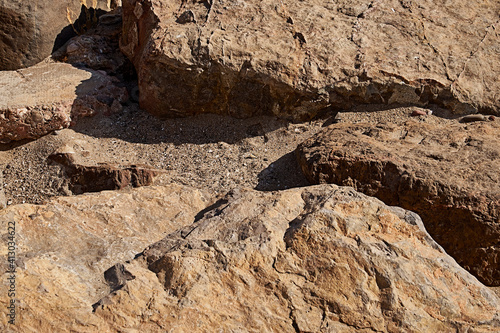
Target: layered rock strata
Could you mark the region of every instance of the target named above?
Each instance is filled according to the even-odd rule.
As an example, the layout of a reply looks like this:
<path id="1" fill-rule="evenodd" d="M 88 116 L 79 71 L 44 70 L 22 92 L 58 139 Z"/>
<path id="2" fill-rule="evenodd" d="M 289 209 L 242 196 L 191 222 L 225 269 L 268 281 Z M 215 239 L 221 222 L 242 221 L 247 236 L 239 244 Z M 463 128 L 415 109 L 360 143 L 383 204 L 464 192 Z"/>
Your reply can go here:
<path id="1" fill-rule="evenodd" d="M 450 123 L 439 125 L 409 120 L 405 125 L 381 124 L 335 124 L 300 145 L 296 151 L 302 170 L 311 183 L 332 183 L 351 186 L 363 193 L 379 198 L 387 204 L 398 206 L 417 212 L 422 218 L 428 231 L 439 244 L 464 267 L 488 285 L 500 286 L 500 178 L 498 172 L 500 165 L 500 126 L 497 121 L 476 122 L 468 124 Z"/>

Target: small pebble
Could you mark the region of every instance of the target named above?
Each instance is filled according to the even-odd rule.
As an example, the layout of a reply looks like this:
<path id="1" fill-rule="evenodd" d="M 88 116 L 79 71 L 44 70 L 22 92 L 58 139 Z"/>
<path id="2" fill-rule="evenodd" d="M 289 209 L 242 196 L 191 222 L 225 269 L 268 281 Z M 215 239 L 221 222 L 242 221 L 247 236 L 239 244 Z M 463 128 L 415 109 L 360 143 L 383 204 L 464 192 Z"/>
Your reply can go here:
<path id="1" fill-rule="evenodd" d="M 432 114 L 432 111 L 418 110 L 414 110 L 411 114 L 411 116 L 426 116 Z"/>
<path id="2" fill-rule="evenodd" d="M 468 115 L 461 118 L 459 122 L 462 123 L 467 123 L 479 121 L 488 121 L 486 120 L 494 121 L 496 117 L 492 116 L 487 116 L 480 114 L 471 114 L 473 115 Z"/>

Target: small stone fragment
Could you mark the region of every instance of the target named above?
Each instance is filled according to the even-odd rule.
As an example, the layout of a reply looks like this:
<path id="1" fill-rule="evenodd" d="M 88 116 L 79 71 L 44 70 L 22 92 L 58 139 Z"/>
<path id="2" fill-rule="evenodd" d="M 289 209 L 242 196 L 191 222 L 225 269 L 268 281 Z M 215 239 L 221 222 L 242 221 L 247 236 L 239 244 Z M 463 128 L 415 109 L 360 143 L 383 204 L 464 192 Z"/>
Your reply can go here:
<path id="1" fill-rule="evenodd" d="M 115 290 L 120 288 L 124 286 L 126 282 L 135 279 L 135 276 L 127 270 L 125 268 L 123 264 L 120 263 L 113 266 L 104 272 L 104 276 L 106 281 L 110 286 L 111 290 Z"/>
<path id="2" fill-rule="evenodd" d="M 461 118 L 459 122 L 462 123 L 467 123 L 479 121 L 483 121 L 494 120 L 494 118 L 492 115 L 491 117 L 480 114 L 474 114 L 472 115 L 468 115 Z M 493 119 L 490 118 L 493 117 Z"/>
<path id="3" fill-rule="evenodd" d="M 417 109 L 418 110 L 414 110 L 411 114 L 411 116 L 415 117 L 416 116 L 426 116 L 430 114 L 429 112 L 425 110 Z"/>

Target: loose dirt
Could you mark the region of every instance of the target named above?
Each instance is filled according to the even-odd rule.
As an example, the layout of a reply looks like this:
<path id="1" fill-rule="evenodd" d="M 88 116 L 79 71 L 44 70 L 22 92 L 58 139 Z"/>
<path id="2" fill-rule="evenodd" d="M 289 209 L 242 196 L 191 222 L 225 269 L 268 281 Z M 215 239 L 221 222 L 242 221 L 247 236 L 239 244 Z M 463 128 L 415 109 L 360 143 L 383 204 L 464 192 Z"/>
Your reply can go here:
<path id="1" fill-rule="evenodd" d="M 248 119 L 236 119 L 226 116 L 208 114 L 176 119 L 158 119 L 141 110 L 137 104 L 129 103 L 120 114 L 109 117 L 99 116 L 82 120 L 73 128 L 57 131 L 34 141 L 13 143 L 0 145 L 0 169 L 3 173 L 3 187 L 7 204 L 30 203 L 40 204 L 55 196 L 72 195 L 62 167 L 48 160 L 48 156 L 62 146 L 69 145 L 84 156 L 88 164 L 111 163 L 124 165 L 143 164 L 166 171 L 154 181 L 158 185 L 174 182 L 208 190 L 215 194 L 223 194 L 235 187 L 248 187 L 266 191 L 277 190 L 308 185 L 295 159 L 294 151 L 297 145 L 335 121 L 350 122 L 386 122 L 401 123 L 407 121 L 416 107 L 403 107 L 391 109 L 380 109 L 375 105 L 363 107 L 314 120 L 306 123 L 293 124 L 273 117 L 259 117 Z M 442 122 L 459 121 L 440 109 L 434 109 L 433 115 L 414 118 L 424 122 Z"/>

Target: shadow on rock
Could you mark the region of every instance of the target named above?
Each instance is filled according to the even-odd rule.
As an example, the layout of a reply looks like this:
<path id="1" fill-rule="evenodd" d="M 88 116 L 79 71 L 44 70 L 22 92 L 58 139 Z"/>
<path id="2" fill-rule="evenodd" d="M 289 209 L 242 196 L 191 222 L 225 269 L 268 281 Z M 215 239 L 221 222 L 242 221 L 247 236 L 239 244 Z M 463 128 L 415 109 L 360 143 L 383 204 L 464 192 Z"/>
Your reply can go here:
<path id="1" fill-rule="evenodd" d="M 182 118 L 160 119 L 149 114 L 134 103 L 129 103 L 122 112 L 106 117 L 101 116 L 84 119 L 74 126 L 73 130 L 89 136 L 100 138 L 115 138 L 134 143 L 152 144 L 157 143 L 171 143 L 178 145 L 187 143 L 196 144 L 202 144 L 223 142 L 233 144 L 247 138 L 262 136 L 266 141 L 266 134 L 287 126 L 288 122 L 274 117 L 262 116 L 245 119 L 239 119 L 228 116 L 205 114 Z"/>
<path id="2" fill-rule="evenodd" d="M 60 32 L 55 39 L 52 51 L 53 53 L 57 50 L 67 42 L 71 38 L 86 32 L 97 25 L 100 16 L 106 13 L 106 11 L 101 9 L 92 8 L 88 8 L 82 4 L 80 13 L 77 19 L 73 23 L 69 24 L 65 27 Z"/>
<path id="3" fill-rule="evenodd" d="M 290 152 L 272 163 L 258 175 L 259 182 L 255 189 L 262 191 L 269 191 L 282 190 L 290 188 L 306 186 L 311 185 L 309 183 L 301 171 L 294 152 Z"/>

